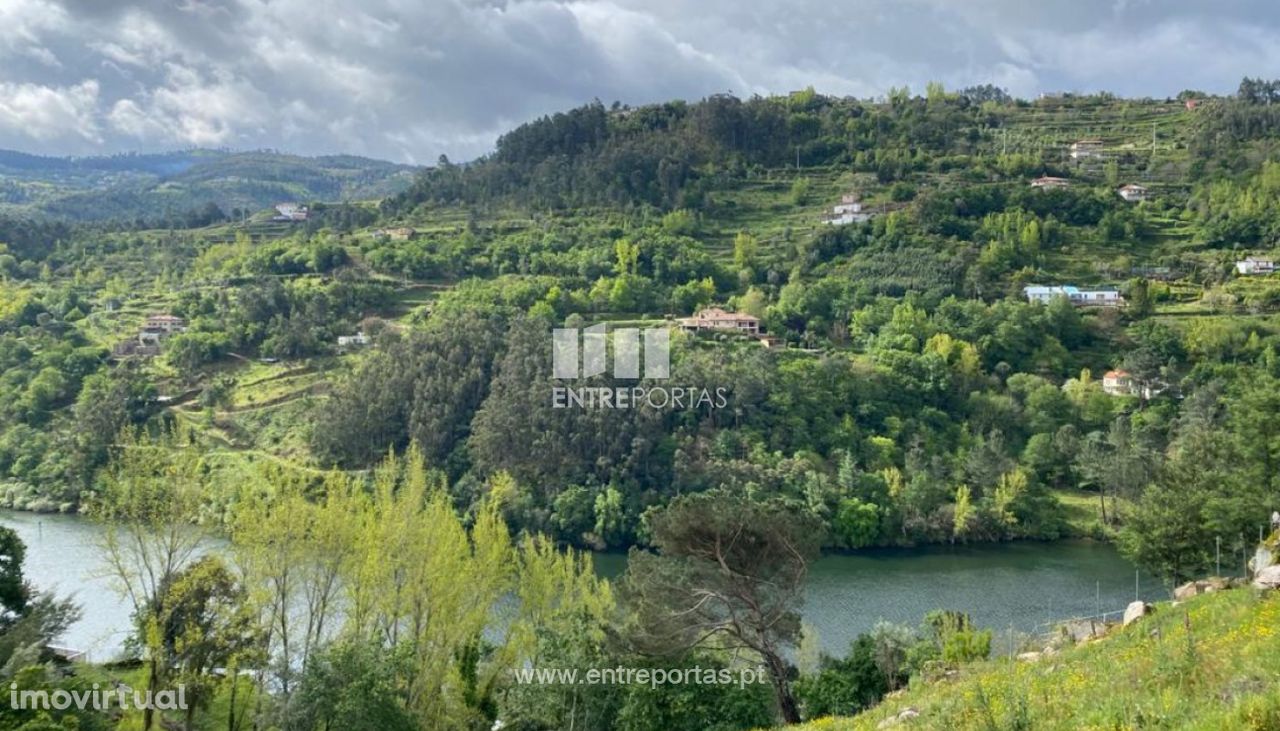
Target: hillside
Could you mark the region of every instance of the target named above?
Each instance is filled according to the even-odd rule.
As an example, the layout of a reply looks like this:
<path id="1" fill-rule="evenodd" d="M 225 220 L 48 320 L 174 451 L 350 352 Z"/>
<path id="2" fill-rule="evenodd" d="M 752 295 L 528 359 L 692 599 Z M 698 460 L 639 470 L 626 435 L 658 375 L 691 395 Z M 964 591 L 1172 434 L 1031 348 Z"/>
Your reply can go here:
<path id="1" fill-rule="evenodd" d="M 953 731 L 1124 729 L 1272 730 L 1280 727 L 1280 593 L 1259 594 L 1250 588 L 1199 596 L 1180 604 L 1159 604 L 1155 613 L 1126 628 L 1115 628 L 1106 636 L 1030 662 L 1004 657 L 962 667 L 956 675 L 933 682 L 920 682 L 856 717 L 826 718 L 791 728 L 797 731 L 859 731 L 884 728 Z"/>
<path id="2" fill-rule="evenodd" d="M 340 200 L 366 174 L 364 161 L 205 153 L 89 163 L 6 157 L 14 177 L 42 167 L 54 193 L 23 211 L 75 204 L 96 215 L 220 192 L 296 199 L 326 189 L 303 221 L 275 220 L 271 212 L 107 223 L 0 217 L 0 507 L 91 513 L 103 493 L 155 475 L 182 474 L 183 525 L 258 525 L 265 551 L 281 519 L 300 544 L 267 568 L 320 578 L 319 561 L 357 551 L 340 573 L 389 556 L 420 567 L 419 553 L 385 549 L 405 536 L 462 521 L 450 545 L 468 547 L 467 531 L 546 537 L 530 545 L 558 561 L 572 549 L 633 551 L 615 594 L 532 640 L 541 664 L 581 669 L 653 662 L 766 663 L 771 682 L 756 688 L 575 686 L 554 694 L 485 681 L 497 699 L 456 706 L 480 728 L 674 729 L 736 731 L 873 707 L 892 688 L 915 685 L 861 717 L 820 722 L 835 728 L 870 728 L 912 703 L 924 728 L 1238 727 L 1252 712 L 1274 727 L 1276 601 L 1236 591 L 1172 608 L 1110 638 L 1031 663 L 1002 662 L 1006 641 L 952 606 L 873 625 L 839 657 L 823 656 L 799 621 L 807 566 L 822 553 L 1088 537 L 1115 543 L 1147 588 L 1242 564 L 1280 496 L 1280 273 L 1280 106 L 1245 96 L 1171 99 L 1061 96 L 1025 102 L 982 89 L 951 93 L 933 86 L 927 95 L 861 100 L 812 94 L 575 109 L 515 128 L 487 158 L 421 171 L 405 191 L 376 200 Z M 553 369 L 553 329 L 665 329 L 667 368 L 564 378 Z M 740 595 L 737 577 L 777 577 L 759 588 L 774 611 L 744 655 L 682 628 L 755 613 L 761 597 Z M 500 655 L 449 650 L 449 674 L 501 667 Z M 555 398 L 570 389 L 628 398 L 566 405 Z M 431 486 L 433 518 L 397 502 Z M 1053 618 L 1029 577 L 1026 617 Z M 736 569 L 700 547 L 729 545 Z M 378 687 L 406 688 L 392 666 Z M 476 604 L 475 639 L 492 613 Z M 636 401 L 677 392 L 715 397 Z"/>
<path id="3" fill-rule="evenodd" d="M 237 210 L 255 212 L 281 201 L 316 202 L 380 199 L 407 189 L 417 171 L 413 167 L 352 156 L 303 157 L 264 151 L 231 153 L 226 151 L 197 149 L 183 152 L 79 158 L 50 158 L 0 150 L 0 213 L 41 215 L 64 221 L 148 221 L 158 223 L 215 205 L 228 214 Z"/>
<path id="4" fill-rule="evenodd" d="M 1235 552 L 1274 488 L 1274 451 L 1248 436 L 1269 418 L 1280 340 L 1280 280 L 1236 273 L 1235 259 L 1268 253 L 1280 232 L 1280 167 L 1267 157 L 1272 107 L 1234 99 L 1119 99 L 1105 95 L 1020 101 L 967 91 L 876 102 L 803 93 L 745 100 L 722 97 L 633 108 L 591 105 L 517 127 L 485 159 L 426 170 L 401 194 L 353 205 L 316 204 L 306 225 L 271 221 L 268 215 L 167 229 L 0 223 L 8 307 L 0 312 L 8 426 L 0 441 L 0 500 L 21 507 L 74 510 L 108 455 L 105 441 L 125 424 L 179 423 L 190 428 L 224 464 L 279 463 L 309 474 L 334 466 L 359 474 L 413 443 L 456 484 L 458 505 L 471 506 L 495 473 L 534 487 L 510 509 L 512 524 L 582 547 L 623 548 L 644 540 L 643 515 L 679 494 L 721 489 L 771 495 L 812 513 L 827 527 L 826 548 L 1123 535 L 1133 505 L 1170 503 L 1158 490 L 1193 483 L 1176 494 L 1215 521 L 1192 526 L 1177 553 L 1150 552 L 1151 570 L 1181 576 L 1205 567 L 1215 536 Z M 673 376 L 723 387 L 734 402 L 731 415 L 713 410 L 548 410 L 547 331 L 564 323 L 669 326 L 711 304 L 754 316 L 769 342 L 725 333 L 674 337 Z M 5 157 L 7 168 L 68 176 L 168 176 L 144 192 L 147 200 L 222 186 L 274 186 L 272 176 L 319 189 L 345 174 L 360 180 L 363 161 L 195 152 L 185 155 L 78 161 Z M 1027 303 L 1022 289 L 1029 284 L 1095 287 L 1126 298 L 1122 308 Z M 131 357 L 126 346 L 153 312 L 183 317 L 189 327 L 154 356 Z M 1147 391 L 1104 386 L 1102 375 L 1120 368 L 1153 387 Z M 855 223 L 831 225 L 832 208 L 848 195 L 864 213 Z M 112 388 L 134 395 L 136 410 L 105 409 Z M 90 213 L 102 194 L 138 202 L 123 184 L 85 198 Z M 1145 186 L 1146 200 L 1126 201 L 1116 192 L 1124 182 Z M 1045 174 L 1065 179 L 1051 190 L 1030 185 Z M 364 330 L 368 347 L 338 344 Z M 1088 156 L 1071 154 L 1081 140 L 1093 140 Z"/>

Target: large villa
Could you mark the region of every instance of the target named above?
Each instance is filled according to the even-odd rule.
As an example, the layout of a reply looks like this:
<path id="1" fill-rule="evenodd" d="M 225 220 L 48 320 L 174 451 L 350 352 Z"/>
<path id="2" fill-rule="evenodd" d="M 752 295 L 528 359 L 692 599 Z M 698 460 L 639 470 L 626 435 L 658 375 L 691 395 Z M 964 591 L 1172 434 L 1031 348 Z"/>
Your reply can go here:
<path id="1" fill-rule="evenodd" d="M 681 329 L 688 332 L 698 332 L 707 330 L 728 331 L 734 331 L 754 336 L 759 335 L 760 331 L 759 318 L 743 313 L 729 312 L 719 307 L 710 307 L 702 310 L 690 317 L 680 318 L 678 322 Z"/>

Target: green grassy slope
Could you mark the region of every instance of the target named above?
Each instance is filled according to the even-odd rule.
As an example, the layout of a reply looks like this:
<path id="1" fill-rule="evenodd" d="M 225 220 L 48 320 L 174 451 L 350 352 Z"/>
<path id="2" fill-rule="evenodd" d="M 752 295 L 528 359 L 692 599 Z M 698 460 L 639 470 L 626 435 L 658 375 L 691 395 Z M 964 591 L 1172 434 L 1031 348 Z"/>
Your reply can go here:
<path id="1" fill-rule="evenodd" d="M 1103 638 L 1030 662 L 1001 658 L 962 668 L 958 675 L 932 684 L 921 684 L 884 701 L 881 705 L 852 718 L 824 718 L 796 728 L 805 731 L 848 731 L 875 729 L 910 708 L 920 715 L 891 724 L 891 728 L 990 731 L 1008 729 L 1064 730 L 1101 729 L 1254 729 L 1280 729 L 1280 592 L 1261 595 L 1248 588 L 1197 597 L 1179 605 L 1159 604 L 1156 613 L 1126 628 L 1117 628 Z"/>

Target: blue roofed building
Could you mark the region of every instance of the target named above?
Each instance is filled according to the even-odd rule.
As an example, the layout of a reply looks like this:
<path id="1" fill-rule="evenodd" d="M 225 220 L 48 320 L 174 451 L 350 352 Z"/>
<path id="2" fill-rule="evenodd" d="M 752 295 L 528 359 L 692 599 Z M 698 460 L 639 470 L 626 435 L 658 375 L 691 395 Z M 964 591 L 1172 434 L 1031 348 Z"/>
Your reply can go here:
<path id="1" fill-rule="evenodd" d="M 1123 299 L 1117 289 L 1097 289 L 1083 290 L 1077 287 L 1069 285 L 1054 286 L 1030 285 L 1024 288 L 1024 295 L 1029 302 L 1037 302 L 1046 304 L 1059 297 L 1065 298 L 1073 304 L 1079 306 L 1100 306 L 1104 307 L 1119 306 L 1123 304 Z"/>

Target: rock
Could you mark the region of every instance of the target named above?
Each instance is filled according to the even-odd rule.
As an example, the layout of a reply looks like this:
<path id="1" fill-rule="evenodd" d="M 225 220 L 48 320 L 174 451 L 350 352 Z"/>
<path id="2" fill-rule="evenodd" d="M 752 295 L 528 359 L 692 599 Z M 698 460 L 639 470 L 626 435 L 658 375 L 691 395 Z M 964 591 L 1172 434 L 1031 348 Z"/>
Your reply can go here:
<path id="1" fill-rule="evenodd" d="M 1254 556 L 1249 562 L 1250 568 L 1254 571 L 1260 571 L 1265 568 L 1277 564 L 1276 557 L 1269 547 L 1262 545 L 1257 548 Z"/>
<path id="2" fill-rule="evenodd" d="M 1231 587 L 1231 583 L 1228 578 L 1216 577 L 1210 577 L 1200 582 L 1203 586 L 1202 593 L 1210 593 L 1225 590 Z"/>
<path id="3" fill-rule="evenodd" d="M 1273 565 L 1259 571 L 1255 576 L 1253 582 L 1253 586 L 1260 589 L 1280 589 L 1280 565 Z"/>
<path id="4" fill-rule="evenodd" d="M 1089 619 L 1075 620 L 1066 622 L 1060 626 L 1061 633 L 1073 643 L 1080 643 L 1106 634 L 1106 627 L 1105 623 Z"/>
<path id="5" fill-rule="evenodd" d="M 918 717 L 921 714 L 915 709 L 909 707 L 895 715 L 885 719 L 878 724 L 876 728 L 881 729 L 891 728 L 908 720 Z"/>
<path id="6" fill-rule="evenodd" d="M 1023 662 L 1037 662 L 1042 656 L 1042 652 L 1027 652 L 1021 653 L 1016 656 L 1016 660 Z"/>
<path id="7" fill-rule="evenodd" d="M 1133 602 L 1128 605 L 1124 613 L 1123 620 L 1123 626 L 1128 626 L 1139 619 L 1153 612 L 1155 608 L 1145 602 L 1139 600 Z"/>
<path id="8" fill-rule="evenodd" d="M 1202 594 L 1208 594 L 1239 586 L 1238 580 L 1221 577 L 1209 577 L 1205 579 L 1185 583 L 1174 590 L 1174 599 L 1183 600 Z"/>

